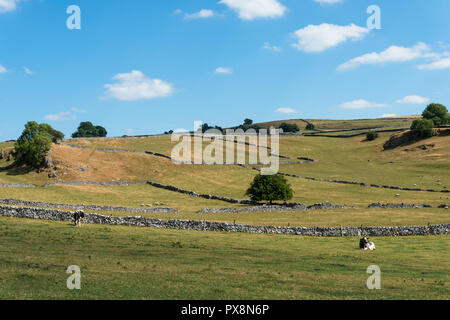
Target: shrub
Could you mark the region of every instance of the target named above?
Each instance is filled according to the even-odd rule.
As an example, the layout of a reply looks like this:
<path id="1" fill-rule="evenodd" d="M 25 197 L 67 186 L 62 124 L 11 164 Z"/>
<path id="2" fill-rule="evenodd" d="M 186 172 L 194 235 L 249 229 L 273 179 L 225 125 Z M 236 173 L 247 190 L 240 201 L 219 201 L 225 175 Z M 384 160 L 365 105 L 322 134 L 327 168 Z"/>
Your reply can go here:
<path id="1" fill-rule="evenodd" d="M 427 106 L 422 115 L 424 119 L 428 119 L 433 121 L 435 127 L 436 126 L 441 126 L 450 123 L 450 118 L 448 114 L 448 109 L 444 106 L 440 104 L 438 104 L 432 103 Z"/>
<path id="2" fill-rule="evenodd" d="M 300 131 L 300 130 L 297 124 L 294 124 L 282 123 L 279 128 L 283 130 L 283 132 L 290 132 L 294 133 Z"/>
<path id="3" fill-rule="evenodd" d="M 293 195 L 293 191 L 291 187 L 287 181 L 283 176 L 279 175 L 264 175 L 258 174 L 254 179 L 246 193 L 250 197 L 252 201 L 269 201 L 270 205 L 274 201 L 281 200 L 286 201 L 292 199 Z"/>
<path id="4" fill-rule="evenodd" d="M 379 136 L 378 132 L 374 131 L 371 131 L 367 133 L 366 137 L 368 141 L 372 141 L 378 138 Z"/>
<path id="5" fill-rule="evenodd" d="M 52 142 L 63 134 L 55 130 L 50 126 L 46 124 L 39 124 L 33 121 L 29 121 L 25 126 L 25 128 L 21 135 L 15 143 L 13 154 L 17 164 L 22 165 L 26 165 L 32 168 L 37 168 L 43 165 L 47 153 L 50 149 Z"/>
<path id="6" fill-rule="evenodd" d="M 434 134 L 434 129 L 433 131 L 434 124 L 433 120 L 429 119 L 416 119 L 418 120 L 414 120 L 411 126 L 411 130 L 412 130 L 418 134 L 421 138 L 425 138 L 432 137 Z"/>

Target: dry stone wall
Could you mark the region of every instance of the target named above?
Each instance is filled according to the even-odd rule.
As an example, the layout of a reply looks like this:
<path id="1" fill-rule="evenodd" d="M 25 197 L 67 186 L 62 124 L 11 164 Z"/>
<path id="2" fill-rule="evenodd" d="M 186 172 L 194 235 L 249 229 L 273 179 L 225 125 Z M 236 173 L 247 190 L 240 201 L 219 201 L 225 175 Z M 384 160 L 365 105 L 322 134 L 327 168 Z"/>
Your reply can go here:
<path id="1" fill-rule="evenodd" d="M 355 236 L 411 236 L 439 235 L 450 234 L 450 224 L 446 224 L 423 226 L 387 227 L 352 227 L 326 228 L 314 227 L 312 228 L 300 227 L 257 226 L 204 221 L 186 220 L 164 220 L 149 218 L 144 218 L 139 216 L 133 217 L 119 217 L 107 216 L 91 213 L 86 213 L 84 219 L 85 223 L 92 224 L 117 225 L 122 225 L 144 227 L 150 227 L 185 230 L 210 231 L 270 234 L 279 234 L 309 236 L 326 237 Z M 57 221 L 73 221 L 73 213 L 69 212 L 48 209 L 6 206 L 0 206 L 0 216 L 7 217 L 35 219 Z"/>
<path id="2" fill-rule="evenodd" d="M 0 199 L 0 204 L 3 205 L 26 206 L 37 207 L 45 207 L 61 209 L 78 210 L 106 211 L 115 212 L 142 213 L 178 213 L 176 209 L 162 207 L 154 208 L 135 208 L 115 206 L 102 206 L 96 205 L 74 204 L 64 204 L 41 202 L 31 201 L 27 201 L 12 199 Z"/>

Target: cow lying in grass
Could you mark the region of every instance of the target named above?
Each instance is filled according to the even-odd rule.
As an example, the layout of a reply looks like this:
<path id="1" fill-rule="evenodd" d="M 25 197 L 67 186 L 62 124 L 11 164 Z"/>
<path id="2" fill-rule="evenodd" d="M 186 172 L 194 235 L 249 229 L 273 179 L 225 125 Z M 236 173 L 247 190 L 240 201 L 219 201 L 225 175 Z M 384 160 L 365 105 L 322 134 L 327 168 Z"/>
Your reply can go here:
<path id="1" fill-rule="evenodd" d="M 84 212 L 80 210 L 81 211 L 76 211 L 73 216 L 74 218 L 74 222 L 76 227 L 81 227 L 81 224 L 83 220 L 84 216 Z"/>
<path id="2" fill-rule="evenodd" d="M 372 242 L 368 240 L 369 239 L 365 237 L 361 239 L 360 240 L 359 246 L 361 250 L 376 250 L 375 244 Z"/>

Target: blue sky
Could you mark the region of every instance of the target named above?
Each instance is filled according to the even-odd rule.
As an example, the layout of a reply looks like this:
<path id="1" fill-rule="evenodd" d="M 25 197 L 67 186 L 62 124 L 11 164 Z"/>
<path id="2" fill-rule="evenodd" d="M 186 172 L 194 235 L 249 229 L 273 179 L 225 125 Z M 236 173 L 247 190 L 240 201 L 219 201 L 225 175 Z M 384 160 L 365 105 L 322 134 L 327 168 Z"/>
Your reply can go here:
<path id="1" fill-rule="evenodd" d="M 407 115 L 420 113 L 429 102 L 438 102 L 450 106 L 450 1 L 444 0 L 220 0 L 132 0 L 91 1 L 87 0 L 0 0 L 0 140 L 17 138 L 26 121 L 46 122 L 70 136 L 80 121 L 89 121 L 107 128 L 110 136 L 159 133 L 166 130 L 181 128 L 192 129 L 194 119 L 225 127 L 238 124 L 248 117 L 258 122 L 279 119 L 306 118 L 329 118 L 350 119 L 380 117 L 384 115 Z M 66 27 L 67 7 L 74 4 L 81 8 L 81 30 L 71 30 Z M 367 28 L 367 8 L 375 3 L 381 10 L 381 30 Z"/>

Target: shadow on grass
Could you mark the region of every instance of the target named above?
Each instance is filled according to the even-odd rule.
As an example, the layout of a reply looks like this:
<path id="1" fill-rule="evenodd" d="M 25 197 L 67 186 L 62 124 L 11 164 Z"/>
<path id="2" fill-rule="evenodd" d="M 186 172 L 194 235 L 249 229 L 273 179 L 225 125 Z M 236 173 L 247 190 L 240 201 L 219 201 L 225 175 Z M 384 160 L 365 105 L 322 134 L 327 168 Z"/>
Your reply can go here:
<path id="1" fill-rule="evenodd" d="M 34 170 L 33 169 L 33 168 L 27 166 L 21 165 L 19 165 L 15 162 L 5 167 L 1 167 L 0 170 L 0 172 L 5 172 L 8 174 L 6 175 L 15 176 L 24 175 Z"/>

